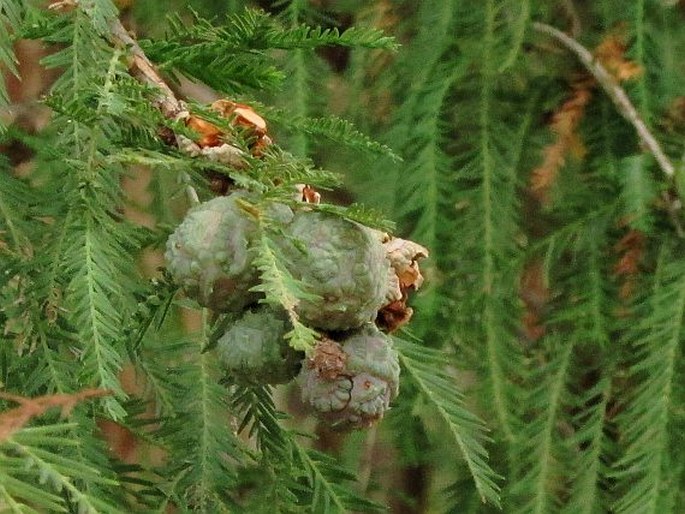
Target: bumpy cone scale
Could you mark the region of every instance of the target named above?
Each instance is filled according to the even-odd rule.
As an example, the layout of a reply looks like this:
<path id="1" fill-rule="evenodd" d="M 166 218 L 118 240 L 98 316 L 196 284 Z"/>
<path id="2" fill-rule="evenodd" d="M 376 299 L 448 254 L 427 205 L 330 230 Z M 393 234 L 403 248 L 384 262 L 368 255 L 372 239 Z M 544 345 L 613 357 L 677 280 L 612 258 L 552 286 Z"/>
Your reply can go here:
<path id="1" fill-rule="evenodd" d="M 312 407 L 317 416 L 329 423 L 334 427 L 342 429 L 367 427 L 382 418 L 390 403 L 398 394 L 400 368 L 397 355 L 388 336 L 379 331 L 373 324 L 369 323 L 339 342 L 327 339 L 319 343 L 311 356 L 305 362 L 298 378 L 302 391 L 302 400 Z"/>
<path id="2" fill-rule="evenodd" d="M 387 258 L 390 264 L 390 271 L 388 277 L 388 284 L 385 301 L 376 318 L 377 325 L 387 332 L 392 332 L 409 321 L 414 312 L 407 304 L 410 293 L 420 288 L 423 282 L 423 277 L 420 271 L 418 261 L 428 256 L 428 250 L 422 246 L 409 240 L 391 237 L 387 234 L 377 231 L 373 231 L 383 244 Z"/>
<path id="3" fill-rule="evenodd" d="M 175 282 L 182 286 L 188 296 L 197 300 L 199 304 L 220 311 L 239 311 L 249 304 L 256 300 L 256 295 L 248 290 L 258 282 L 258 275 L 252 264 L 252 257 L 249 247 L 249 239 L 255 230 L 254 223 L 240 209 L 236 202 L 240 198 L 245 197 L 245 193 L 236 193 L 228 197 L 219 197 L 196 206 L 189 211 L 183 221 L 168 239 L 165 257 L 167 268 Z"/>
<path id="4" fill-rule="evenodd" d="M 251 261 L 249 241 L 250 221 L 235 211 L 235 194 L 227 198 L 218 198 L 194 208 L 169 239 L 165 256 L 172 276 L 200 303 L 215 309 L 243 309 L 252 302 L 250 290 L 256 273 Z M 303 369 L 304 397 L 323 414 L 324 410 L 334 423 L 363 426 L 380 418 L 398 391 L 399 365 L 389 339 L 370 322 L 340 344 L 330 342 L 324 335 Z M 343 253 L 350 254 L 352 241 L 361 242 L 363 254 L 374 262 L 358 263 L 351 267 L 328 263 L 307 278 L 316 285 L 317 277 L 338 287 L 329 275 L 338 267 L 346 276 L 339 285 L 344 284 L 350 277 L 360 277 L 369 294 L 367 301 L 360 301 L 358 292 L 353 292 L 357 321 L 364 322 L 369 315 L 389 332 L 408 320 L 412 312 L 406 305 L 407 294 L 421 285 L 418 260 L 429 255 L 425 249 L 409 241 L 376 238 L 384 252 L 361 236 L 346 238 L 344 228 L 340 233 Z M 130 65 L 132 76 L 160 91 L 154 103 L 166 118 L 184 122 L 200 136 L 193 141 L 181 135 L 161 131 L 162 139 L 191 155 L 219 161 L 243 169 L 247 164 L 244 151 L 234 145 L 232 135 L 190 113 L 160 77 L 140 47 L 119 22 L 112 27 L 112 38 L 131 49 Z M 234 127 L 248 132 L 248 152 L 259 158 L 271 141 L 267 134 L 266 123 L 251 107 L 221 99 L 210 107 L 229 120 Z M 326 388 L 319 393 L 312 393 L 321 385 L 335 384 L 340 379 L 348 380 L 347 397 L 338 391 L 335 401 L 329 401 Z M 319 194 L 308 186 L 303 186 L 300 196 L 304 202 L 319 203 Z M 334 306 L 332 312 L 342 313 L 343 297 L 322 295 L 323 303 L 330 301 Z M 317 243 L 317 251 L 324 249 L 327 229 L 322 229 L 311 241 Z M 332 367 L 316 365 L 320 355 L 335 355 Z M 220 179 L 213 190 L 220 194 L 228 193 L 226 185 Z M 50 8 L 60 9 L 74 2 L 53 2 Z M 235 338 L 235 345 L 242 345 L 243 336 Z M 243 318 L 246 328 L 252 324 Z M 327 345 L 330 352 L 322 352 Z M 308 318 L 306 306 L 303 311 Z"/>
<path id="5" fill-rule="evenodd" d="M 270 307 L 263 307 L 253 310 L 248 310 L 238 321 L 234 323 L 218 341 L 217 352 L 224 368 L 239 382 L 257 384 L 275 384 L 286 383 L 296 376 L 301 364 L 303 354 L 292 349 L 283 338 L 289 328 L 286 315 Z"/>
<path id="6" fill-rule="evenodd" d="M 344 330 L 358 327 L 374 319 L 386 297 L 388 274 L 390 266 L 383 247 L 370 229 L 354 222 L 325 213 L 310 211 L 303 211 L 297 213 L 285 232 L 288 237 L 282 247 L 290 273 L 304 284 L 305 291 L 317 298 L 302 300 L 297 307 L 297 311 L 303 321 L 316 328 L 327 330 Z"/>

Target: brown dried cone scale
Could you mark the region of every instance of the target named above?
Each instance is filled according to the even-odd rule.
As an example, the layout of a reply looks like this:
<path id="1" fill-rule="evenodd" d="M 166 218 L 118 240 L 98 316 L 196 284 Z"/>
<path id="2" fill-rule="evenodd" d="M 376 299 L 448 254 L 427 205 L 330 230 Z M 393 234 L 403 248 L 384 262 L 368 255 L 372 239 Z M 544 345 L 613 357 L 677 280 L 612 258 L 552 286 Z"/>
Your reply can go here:
<path id="1" fill-rule="evenodd" d="M 299 371 L 304 354 L 291 348 L 283 338 L 289 328 L 285 314 L 270 307 L 263 307 L 247 312 L 227 330 L 225 334 L 218 340 L 217 351 L 223 366 L 237 382 L 256 384 L 275 384 L 286 383 L 295 377 Z"/>
<path id="2" fill-rule="evenodd" d="M 382 418 L 390 403 L 398 395 L 400 367 L 397 354 L 392 345 L 390 338 L 378 330 L 373 324 L 369 323 L 361 329 L 353 333 L 339 343 L 326 338 L 316 346 L 311 357 L 306 360 L 298 378 L 302 391 L 302 398 L 305 403 L 312 407 L 317 416 L 338 429 L 365 428 Z"/>
<path id="3" fill-rule="evenodd" d="M 419 288 L 423 282 L 423 277 L 419 268 L 419 260 L 428 257 L 429 252 L 426 248 L 412 241 L 392 237 L 385 233 L 374 230 L 376 237 L 383 244 L 390 267 L 388 275 L 386 294 L 385 300 L 376 319 L 378 326 L 387 332 L 392 332 L 409 321 L 413 313 L 412 308 L 407 305 L 409 294 Z"/>
<path id="4" fill-rule="evenodd" d="M 296 214 L 293 221 L 285 230 L 286 237 L 281 245 L 290 273 L 304 284 L 304 291 L 315 298 L 301 299 L 296 309 L 302 320 L 313 327 L 325 330 L 344 330 L 356 328 L 374 319 L 386 296 L 389 264 L 383 247 L 370 229 L 357 223 L 326 213 L 310 211 L 301 211 Z"/>
<path id="5" fill-rule="evenodd" d="M 211 160 L 216 161 L 238 168 L 244 168 L 247 164 L 245 153 L 235 145 L 236 135 L 226 133 L 216 125 L 193 114 L 182 112 L 177 117 L 198 135 L 194 140 L 181 135 L 176 135 L 177 143 L 180 149 L 192 156 L 203 156 Z M 210 109 L 230 121 L 230 125 L 241 131 L 247 138 L 246 142 L 251 155 L 255 157 L 261 157 L 272 142 L 271 138 L 267 135 L 267 125 L 264 119 L 248 105 L 237 103 L 227 99 L 220 99 L 210 105 Z"/>
<path id="6" fill-rule="evenodd" d="M 249 196 L 244 192 L 237 192 L 225 197 L 218 197 L 192 208 L 168 240 L 165 256 L 167 267 L 175 282 L 182 286 L 188 296 L 194 299 L 201 305 L 222 312 L 239 311 L 259 298 L 249 289 L 258 283 L 258 273 L 252 264 L 253 256 L 249 248 L 250 240 L 256 232 L 256 223 L 239 207 L 238 200 Z M 286 222 L 293 218 L 290 209 L 282 205 L 274 206 L 278 218 Z"/>

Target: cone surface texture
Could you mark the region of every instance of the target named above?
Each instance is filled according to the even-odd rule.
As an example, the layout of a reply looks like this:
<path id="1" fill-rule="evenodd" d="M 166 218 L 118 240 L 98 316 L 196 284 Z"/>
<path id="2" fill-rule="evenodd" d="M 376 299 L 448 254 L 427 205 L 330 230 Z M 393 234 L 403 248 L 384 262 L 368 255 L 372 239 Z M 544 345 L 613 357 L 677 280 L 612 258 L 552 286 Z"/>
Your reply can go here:
<path id="1" fill-rule="evenodd" d="M 284 314 L 269 307 L 263 307 L 252 311 L 248 311 L 236 322 L 228 330 L 218 341 L 217 351 L 224 368 L 239 382 L 257 384 L 276 384 L 288 382 L 296 376 L 299 370 L 303 354 L 292 349 L 283 338 L 289 327 Z"/>
<path id="2" fill-rule="evenodd" d="M 357 223 L 329 214 L 310 211 L 303 211 L 296 214 L 286 232 L 289 238 L 284 246 L 284 252 L 292 275 L 303 282 L 307 293 L 315 295 L 317 299 L 303 299 L 297 307 L 298 312 L 304 322 L 316 328 L 327 330 L 345 330 L 359 327 L 365 323 L 374 319 L 386 296 L 389 265 L 383 246 L 369 229 Z"/>
<path id="3" fill-rule="evenodd" d="M 306 360 L 298 377 L 302 390 L 302 400 L 312 407 L 317 416 L 326 421 L 336 428 L 365 428 L 382 418 L 390 403 L 398 395 L 400 368 L 397 354 L 392 346 L 390 338 L 381 332 L 371 323 L 355 332 L 339 343 L 329 340 L 324 341 L 315 348 L 313 356 Z"/>
<path id="4" fill-rule="evenodd" d="M 224 312 L 240 310 L 256 300 L 257 296 L 248 290 L 258 282 L 258 275 L 252 264 L 252 255 L 248 248 L 250 239 L 256 231 L 255 223 L 237 206 L 237 200 L 247 195 L 239 192 L 226 197 L 218 197 L 192 208 L 168 240 L 165 256 L 167 267 L 175 281 L 182 286 L 188 296 L 197 300 L 200 305 Z"/>

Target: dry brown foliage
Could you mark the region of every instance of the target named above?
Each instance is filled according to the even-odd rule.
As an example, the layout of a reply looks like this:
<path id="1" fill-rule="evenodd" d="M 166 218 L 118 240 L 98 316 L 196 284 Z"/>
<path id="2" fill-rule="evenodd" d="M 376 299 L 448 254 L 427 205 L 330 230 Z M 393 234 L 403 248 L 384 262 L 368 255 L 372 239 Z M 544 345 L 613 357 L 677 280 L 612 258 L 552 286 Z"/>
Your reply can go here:
<path id="1" fill-rule="evenodd" d="M 634 294 L 641 265 L 645 250 L 646 239 L 645 234 L 637 230 L 631 229 L 615 244 L 614 250 L 618 255 L 618 259 L 613 268 L 613 274 L 619 279 L 620 283 L 618 294 L 620 299 L 624 301 L 630 300 Z"/>
<path id="2" fill-rule="evenodd" d="M 542 321 L 544 310 L 550 299 L 551 295 L 545 275 L 544 264 L 544 260 L 539 258 L 527 262 L 521 274 L 520 283 L 520 295 L 525 307 L 523 314 L 522 323 L 523 335 L 528 341 L 533 342 L 545 335 L 546 330 Z"/>
<path id="3" fill-rule="evenodd" d="M 626 59 L 625 54 L 627 47 L 625 32 L 625 27 L 620 26 L 604 38 L 596 48 L 594 52 L 595 56 L 601 63 L 614 77 L 618 82 L 622 82 L 635 79 L 642 75 L 643 69 L 640 64 Z"/>
<path id="4" fill-rule="evenodd" d="M 67 417 L 77 404 L 88 399 L 111 395 L 111 391 L 100 389 L 88 389 L 72 394 L 61 394 L 47 395 L 34 398 L 29 398 L 7 393 L 0 392 L 0 399 L 18 403 L 18 407 L 11 409 L 0 414 L 0 443 L 4 442 L 24 426 L 33 418 L 41 415 L 51 408 L 60 407 L 62 417 Z"/>
<path id="5" fill-rule="evenodd" d="M 571 86 L 572 91 L 570 96 L 553 115 L 550 128 L 554 135 L 554 140 L 543 151 L 543 161 L 541 165 L 532 171 L 530 181 L 530 190 L 534 198 L 544 204 L 548 203 L 551 189 L 557 179 L 559 172 L 565 163 L 569 154 L 581 160 L 585 153 L 584 145 L 577 133 L 577 129 L 585 113 L 586 108 L 592 97 L 592 91 L 595 85 L 594 79 L 584 75 L 573 82 Z"/>
<path id="6" fill-rule="evenodd" d="M 682 131 L 685 127 L 685 96 L 679 96 L 671 102 L 666 111 L 662 124 L 666 130 L 673 132 L 678 131 Z"/>
<path id="7" fill-rule="evenodd" d="M 571 91 L 569 96 L 551 117 L 550 129 L 554 136 L 553 141 L 543 149 L 543 162 L 531 172 L 529 188 L 531 195 L 543 205 L 549 203 L 549 196 L 562 168 L 569 156 L 580 160 L 585 156 L 585 147 L 578 133 L 578 129 L 598 82 L 586 71 L 571 82 Z M 535 341 L 544 335 L 545 330 L 542 318 L 544 308 L 549 299 L 550 292 L 545 282 L 541 260 L 534 260 L 526 264 L 521 274 L 520 285 L 520 296 L 525 306 L 521 322 L 524 337 L 530 341 Z M 643 72 L 642 66 L 625 58 L 626 48 L 625 27 L 619 26 L 605 37 L 595 49 L 594 55 L 619 83 L 639 77 Z M 632 295 L 636 284 L 639 267 L 644 251 L 644 234 L 631 230 L 616 244 L 615 251 L 620 257 L 614 268 L 614 273 L 620 280 L 619 296 L 623 300 L 628 300 Z"/>
<path id="8" fill-rule="evenodd" d="M 543 149 L 543 163 L 531 172 L 530 190 L 534 198 L 543 204 L 549 203 L 549 194 L 568 156 L 582 159 L 585 154 L 585 147 L 577 132 L 578 127 L 584 116 L 586 108 L 592 98 L 593 92 L 597 84 L 594 78 L 586 72 L 572 81 L 570 96 L 553 115 L 550 125 L 550 130 L 555 136 L 553 141 Z M 595 49 L 594 54 L 597 59 L 619 82 L 635 79 L 643 73 L 642 66 L 625 58 L 627 48 L 624 27 L 620 27 L 607 35 Z"/>

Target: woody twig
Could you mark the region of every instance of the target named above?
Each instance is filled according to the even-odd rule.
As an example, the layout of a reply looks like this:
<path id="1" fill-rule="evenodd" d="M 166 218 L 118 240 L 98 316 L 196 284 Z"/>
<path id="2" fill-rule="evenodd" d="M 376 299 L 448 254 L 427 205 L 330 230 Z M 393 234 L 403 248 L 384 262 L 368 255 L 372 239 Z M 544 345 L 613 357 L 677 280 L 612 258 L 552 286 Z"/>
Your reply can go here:
<path id="1" fill-rule="evenodd" d="M 0 443 L 4 442 L 25 425 L 34 417 L 42 415 L 50 408 L 59 407 L 64 418 L 68 415 L 78 403 L 86 400 L 111 395 L 112 391 L 100 389 L 88 389 L 72 394 L 61 394 L 47 395 L 35 398 L 28 398 L 0 391 L 0 399 L 18 403 L 18 407 L 0 413 Z"/>
<path id="2" fill-rule="evenodd" d="M 110 22 L 110 31 L 107 37 L 112 45 L 125 48 L 128 56 L 129 73 L 140 82 L 150 87 L 156 94 L 153 100 L 155 107 L 169 120 L 182 122 L 199 136 L 193 139 L 166 129 L 165 140 L 176 145 L 179 150 L 193 157 L 199 156 L 228 166 L 235 169 L 243 169 L 248 166 L 249 156 L 261 158 L 272 141 L 268 134 L 266 121 L 249 106 L 225 99 L 215 101 L 210 107 L 219 117 L 226 119 L 229 123 L 220 127 L 190 112 L 185 102 L 177 98 L 172 90 L 161 77 L 138 43 L 121 23 L 117 17 Z M 230 180 L 222 174 L 208 172 L 212 190 L 218 194 L 226 194 L 230 186 Z M 303 191 L 299 191 L 298 198 L 307 203 L 319 203 L 320 195 L 310 186 L 302 184 Z M 51 2 L 49 9 L 63 11 L 79 7 L 79 0 L 59 0 Z M 199 202 L 198 195 L 189 183 L 188 174 L 182 174 L 180 180 L 186 184 L 186 189 L 191 205 Z M 242 146 L 237 135 L 240 131 L 248 136 L 249 141 Z"/>
<path id="3" fill-rule="evenodd" d="M 173 92 L 161 78 L 135 39 L 131 37 L 118 18 L 114 18 L 110 24 L 111 32 L 111 42 L 116 46 L 121 46 L 127 48 L 130 54 L 129 71 L 139 81 L 159 91 L 156 105 L 166 118 L 175 119 L 185 111 L 185 105 L 177 99 Z M 55 0 L 49 5 L 48 9 L 61 12 L 78 8 L 80 0 Z"/>
<path id="4" fill-rule="evenodd" d="M 156 99 L 156 106 L 164 116 L 170 119 L 176 119 L 186 111 L 185 105 L 175 97 L 174 93 L 169 87 L 161 78 L 135 39 L 133 39 L 117 18 L 111 24 L 111 35 L 115 44 L 126 47 L 130 53 L 129 70 L 132 75 L 141 82 L 159 91 L 159 94 Z"/>

